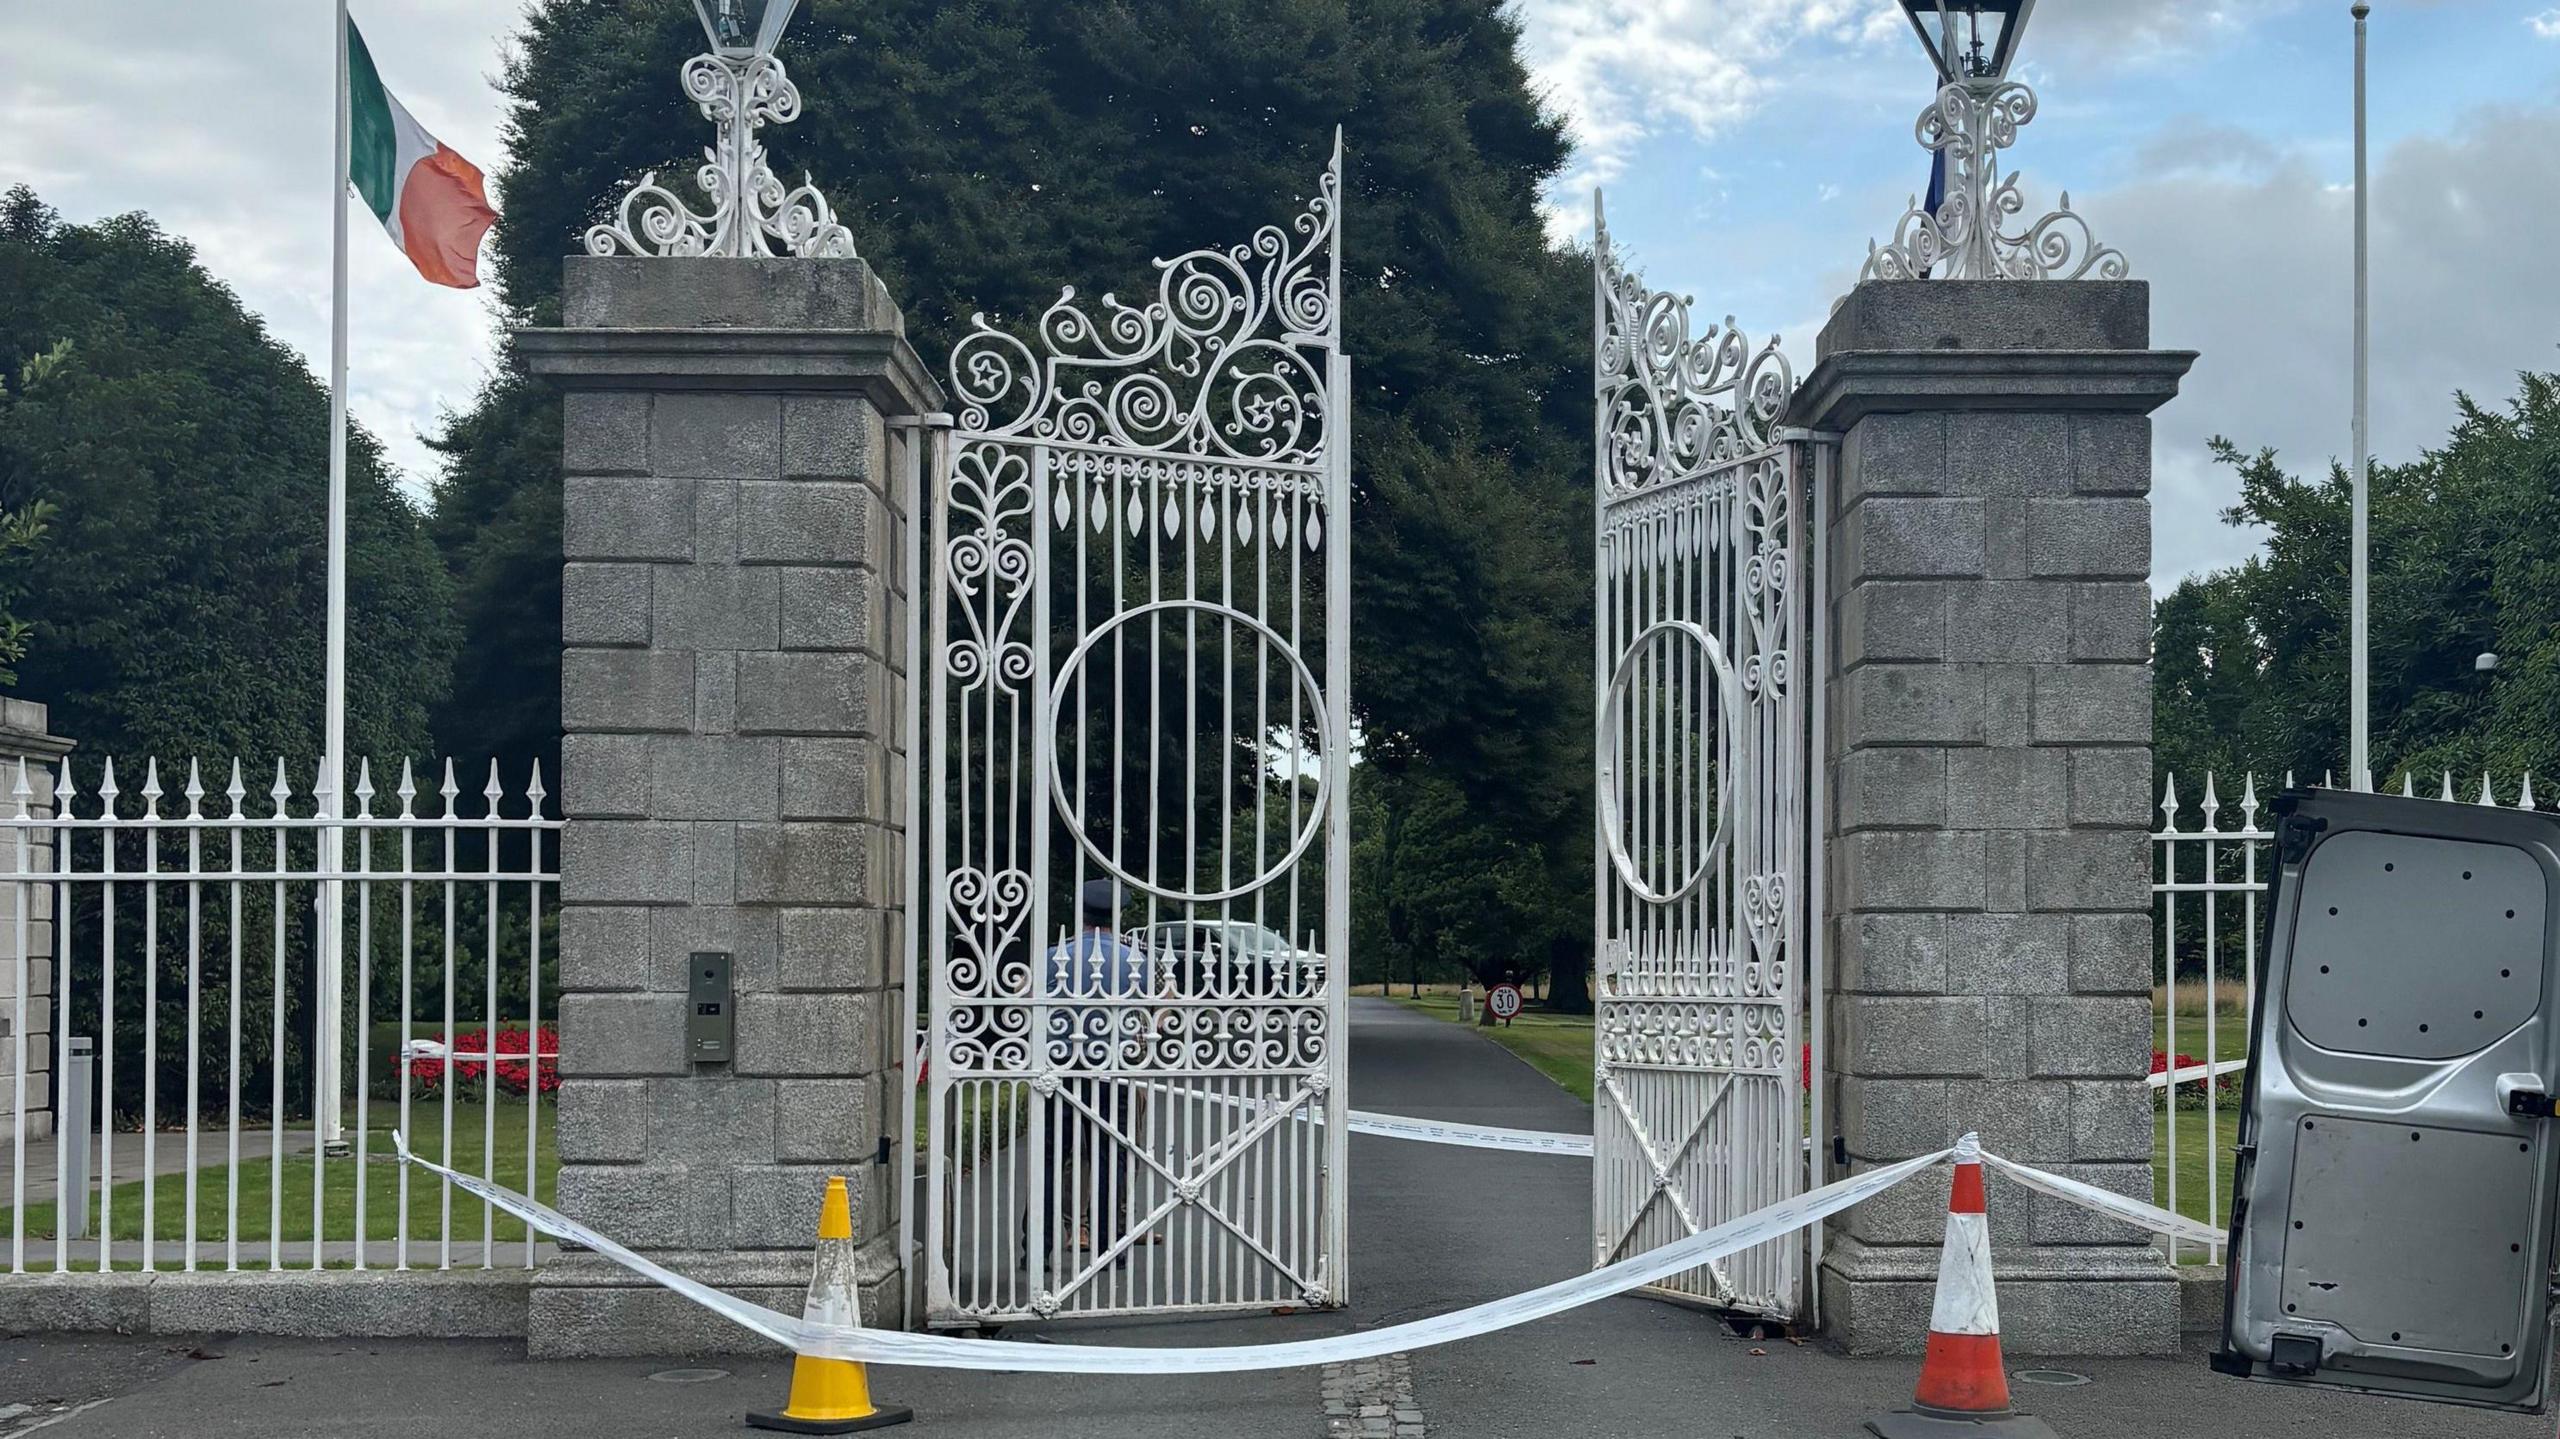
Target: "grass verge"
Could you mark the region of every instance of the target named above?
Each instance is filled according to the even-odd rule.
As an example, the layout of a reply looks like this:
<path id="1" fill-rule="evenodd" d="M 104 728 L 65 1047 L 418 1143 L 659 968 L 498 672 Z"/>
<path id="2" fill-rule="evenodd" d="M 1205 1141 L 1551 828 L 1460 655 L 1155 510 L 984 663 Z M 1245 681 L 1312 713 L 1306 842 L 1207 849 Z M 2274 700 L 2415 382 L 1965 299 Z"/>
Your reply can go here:
<path id="1" fill-rule="evenodd" d="M 227 1244 L 235 1233 L 242 1244 L 307 1242 L 313 1238 L 314 1164 L 309 1148 L 282 1161 L 279 1216 L 278 1165 L 265 1157 L 237 1165 L 238 1209 L 231 1209 L 232 1167 L 221 1163 L 228 1134 L 209 1128 L 199 1130 L 195 1229 L 198 1245 Z M 546 1100 L 537 1112 L 530 1167 L 526 1151 L 527 1100 L 501 1097 L 492 1109 L 456 1097 L 448 1162 L 441 1102 L 411 1101 L 412 1151 L 474 1175 L 491 1175 L 489 1125 L 495 1122 L 495 1183 L 549 1202 L 556 1194 L 555 1102 Z M 397 1102 L 376 1101 L 370 1108 L 365 1161 L 360 1167 L 351 1156 L 325 1161 L 320 1194 L 320 1235 L 327 1241 L 355 1238 L 357 1174 L 364 1173 L 366 1238 L 396 1238 L 402 1169 L 390 1136 L 400 1117 Z M 411 1240 L 439 1240 L 446 1234 L 446 1187 L 423 1171 L 409 1173 L 408 1202 Z M 154 1243 L 175 1248 L 187 1234 L 185 1175 L 164 1173 L 153 1184 Z M 142 1234 L 144 1185 L 139 1177 L 115 1183 L 110 1206 L 115 1240 L 139 1240 Z M 450 1205 L 452 1238 L 476 1242 L 484 1236 L 484 1204 L 457 1192 Z M 56 1204 L 27 1206 L 28 1241 L 53 1239 L 59 1219 Z M 522 1242 L 524 1227 L 510 1216 L 495 1214 L 494 1240 Z M 140 1163 L 140 1135 L 117 1135 L 118 1163 Z M 161 1157 L 183 1152 L 184 1134 L 162 1133 L 156 1143 Z M 10 1231 L 11 1213 L 0 1206 L 0 1236 Z"/>

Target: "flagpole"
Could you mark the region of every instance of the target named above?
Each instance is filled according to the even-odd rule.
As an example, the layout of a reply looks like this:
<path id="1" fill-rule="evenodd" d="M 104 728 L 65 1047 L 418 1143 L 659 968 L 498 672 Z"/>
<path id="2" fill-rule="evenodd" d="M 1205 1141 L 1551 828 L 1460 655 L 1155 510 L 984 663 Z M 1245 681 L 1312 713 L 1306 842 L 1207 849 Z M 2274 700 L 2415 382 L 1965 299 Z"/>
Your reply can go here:
<path id="1" fill-rule="evenodd" d="M 2369 608 L 2368 375 L 2369 354 L 2366 69 L 2368 3 L 2355 3 L 2350 11 L 2354 19 L 2354 181 L 2351 532 L 2351 674 L 2350 761 L 2351 789 L 2372 789 L 2369 755 Z"/>
<path id="2" fill-rule="evenodd" d="M 345 722 L 346 520 L 346 401 L 349 351 L 347 314 L 351 135 L 347 2 L 336 0 L 331 366 L 326 598 L 325 733 L 318 798 L 324 820 L 335 821 L 343 816 Z M 322 832 L 321 940 L 318 967 L 316 1083 L 319 1100 L 315 1123 L 326 1151 L 345 1148 L 339 1077 L 342 1024 L 342 898 L 343 830 L 331 823 Z"/>

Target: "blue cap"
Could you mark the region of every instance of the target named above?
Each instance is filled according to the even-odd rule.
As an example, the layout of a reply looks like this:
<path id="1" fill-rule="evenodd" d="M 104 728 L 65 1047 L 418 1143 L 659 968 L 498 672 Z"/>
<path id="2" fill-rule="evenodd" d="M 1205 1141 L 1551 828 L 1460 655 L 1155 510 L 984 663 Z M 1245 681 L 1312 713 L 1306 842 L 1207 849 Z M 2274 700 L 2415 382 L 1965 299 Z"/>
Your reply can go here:
<path id="1" fill-rule="evenodd" d="M 1119 893 L 1116 885 L 1108 879 L 1094 879 L 1083 883 L 1080 892 L 1080 906 L 1085 915 L 1105 918 L 1115 916 L 1119 907 Z"/>

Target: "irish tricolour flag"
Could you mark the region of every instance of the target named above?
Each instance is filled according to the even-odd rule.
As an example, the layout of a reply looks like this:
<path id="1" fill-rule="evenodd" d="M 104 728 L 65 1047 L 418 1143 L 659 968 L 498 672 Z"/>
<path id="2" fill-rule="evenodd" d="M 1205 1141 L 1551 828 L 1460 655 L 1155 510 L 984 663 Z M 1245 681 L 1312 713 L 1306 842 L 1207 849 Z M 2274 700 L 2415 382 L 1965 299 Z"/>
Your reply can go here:
<path id="1" fill-rule="evenodd" d="M 424 129 L 385 88 L 359 33 L 350 21 L 346 34 L 351 125 L 350 183 L 426 280 L 459 289 L 478 286 L 477 257 L 481 238 L 496 216 L 488 203 L 480 170 Z"/>

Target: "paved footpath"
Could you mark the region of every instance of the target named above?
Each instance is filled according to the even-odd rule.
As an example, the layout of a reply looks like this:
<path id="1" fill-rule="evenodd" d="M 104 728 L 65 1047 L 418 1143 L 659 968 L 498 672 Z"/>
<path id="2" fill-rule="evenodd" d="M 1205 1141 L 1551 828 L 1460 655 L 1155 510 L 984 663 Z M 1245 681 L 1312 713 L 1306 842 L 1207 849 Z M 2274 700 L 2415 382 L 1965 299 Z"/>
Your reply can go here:
<path id="1" fill-rule="evenodd" d="M 1014 1439 L 1093 1435 L 1121 1439 L 1312 1439 L 1332 1435 L 1606 1439 L 1852 1439 L 1863 1418 L 1909 1397 L 1913 1360 L 1847 1360 L 1815 1346 L 1738 1339 L 1708 1315 L 1664 1302 L 1623 1296 L 1527 1326 L 1388 1361 L 1339 1369 L 1165 1379 L 874 1371 L 880 1396 L 920 1411 L 911 1433 Z M 787 1383 L 787 1360 L 719 1360 L 719 1376 L 686 1383 L 663 1362 L 528 1363 L 517 1344 L 0 1338 L 0 1439 L 39 1432 L 47 1439 L 301 1439 L 448 1439 L 457 1434 L 565 1439 L 742 1435 L 740 1413 L 777 1402 Z M 1399 1322 L 1511 1293 L 1588 1267 L 1588 1168 L 1574 1160 L 1360 1138 L 1352 1140 L 1353 1308 L 1345 1314 L 1055 1329 L 1059 1341 L 1213 1345 L 1301 1337 Z M 2075 1388 L 2020 1387 L 2021 1400 L 2069 1439 L 2157 1439 L 2161 1437 L 2550 1439 L 2552 1420 L 2268 1389 L 2214 1376 L 2196 1356 L 2162 1361 L 2055 1361 L 2091 1382 Z M 1353 1100 L 1361 1109 L 1588 1133 L 1589 1109 L 1486 1039 L 1371 997 L 1353 1000 Z"/>

